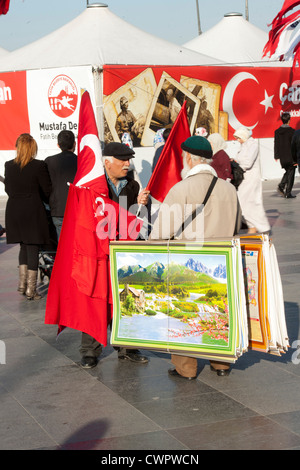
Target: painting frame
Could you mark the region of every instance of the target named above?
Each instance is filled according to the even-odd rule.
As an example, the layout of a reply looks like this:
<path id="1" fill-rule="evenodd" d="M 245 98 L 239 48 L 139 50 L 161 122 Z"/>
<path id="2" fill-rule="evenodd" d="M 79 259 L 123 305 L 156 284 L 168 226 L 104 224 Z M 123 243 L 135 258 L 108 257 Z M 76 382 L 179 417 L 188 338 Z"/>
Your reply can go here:
<path id="1" fill-rule="evenodd" d="M 236 267 L 233 254 L 233 247 L 231 243 L 215 244 L 210 243 L 185 245 L 181 243 L 162 243 L 111 242 L 110 247 L 111 279 L 113 302 L 113 322 L 111 336 L 111 345 L 119 347 L 146 349 L 168 353 L 183 354 L 191 356 L 233 362 L 237 359 L 238 325 L 238 318 L 235 297 L 237 276 L 234 276 L 233 271 Z M 138 332 L 138 336 L 124 335 L 122 331 L 122 320 L 120 294 L 122 283 L 120 283 L 118 272 L 120 268 L 120 260 L 123 255 L 140 260 L 139 255 L 150 255 L 154 256 L 157 260 L 162 259 L 162 255 L 173 259 L 182 255 L 187 256 L 191 255 L 199 257 L 222 257 L 226 262 L 226 284 L 228 307 L 228 343 L 224 338 L 209 342 L 201 343 L 193 342 L 189 339 L 171 341 L 167 332 L 165 340 L 142 337 L 142 333 Z"/>
<path id="2" fill-rule="evenodd" d="M 196 96 L 179 82 L 170 76 L 167 72 L 163 72 L 155 93 L 147 116 L 143 135 L 141 141 L 141 145 L 145 147 L 152 146 L 155 134 L 158 130 L 172 125 L 169 114 L 168 107 L 165 101 L 168 90 L 174 90 L 174 99 L 179 99 L 177 112 L 177 116 L 184 102 L 187 101 L 187 114 L 191 135 L 195 127 L 197 117 L 199 113 L 200 105 L 200 99 Z M 164 100 L 164 104 L 160 102 Z"/>
<path id="3" fill-rule="evenodd" d="M 192 136 L 197 127 L 204 127 L 208 133 L 208 135 L 219 132 L 219 116 L 220 112 L 221 90 L 221 85 L 203 80 L 197 79 L 183 75 L 180 77 L 180 83 L 200 100 L 200 106 L 194 129 L 191 132 Z M 208 115 L 207 119 L 201 120 L 202 108 L 206 104 L 206 109 L 202 111 Z M 207 120 L 207 126 L 205 123 Z M 199 118 L 200 122 L 198 122 Z"/>
<path id="4" fill-rule="evenodd" d="M 246 236 L 241 238 L 241 246 L 244 265 L 244 269 L 248 267 L 247 258 L 247 253 L 252 257 L 252 253 L 257 256 L 257 304 L 258 318 L 253 318 L 249 307 L 251 300 L 248 288 L 248 294 L 246 294 L 247 312 L 249 328 L 249 349 L 268 353 L 269 349 L 270 335 L 268 313 L 268 300 L 266 276 L 266 266 L 263 251 L 263 239 L 260 237 L 253 237 L 249 240 Z M 246 291 L 248 287 L 247 275 L 244 270 L 245 286 Z M 256 333 L 259 328 L 259 334 Z M 261 334 L 261 338 L 257 337 Z"/>
<path id="5" fill-rule="evenodd" d="M 140 146 L 140 141 L 141 141 L 148 112 L 152 102 L 152 98 L 155 94 L 157 86 L 154 73 L 151 67 L 149 67 L 140 73 L 115 91 L 111 95 L 104 97 L 103 112 L 107 130 L 111 135 L 111 141 L 116 142 L 121 142 L 121 139 L 117 132 L 116 125 L 118 117 L 122 110 L 120 105 L 122 98 L 125 98 L 128 103 L 129 108 L 128 111 L 132 113 L 136 121 L 133 127 L 138 127 L 131 130 L 135 135 L 135 139 L 131 135 L 134 146 Z M 109 143 L 109 139 L 105 138 L 105 144 Z"/>

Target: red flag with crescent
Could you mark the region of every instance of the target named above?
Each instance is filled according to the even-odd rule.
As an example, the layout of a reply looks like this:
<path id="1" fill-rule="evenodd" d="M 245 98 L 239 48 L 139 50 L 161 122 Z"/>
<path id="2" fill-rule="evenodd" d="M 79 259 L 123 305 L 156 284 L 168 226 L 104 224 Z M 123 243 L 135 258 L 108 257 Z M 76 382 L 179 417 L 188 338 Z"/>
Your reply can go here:
<path id="1" fill-rule="evenodd" d="M 172 128 L 169 136 L 149 181 L 147 188 L 150 192 L 152 197 L 162 202 L 169 191 L 173 186 L 181 180 L 181 172 L 183 168 L 182 153 L 181 145 L 185 140 L 191 136 L 187 115 L 186 101 L 185 101 Z"/>
<path id="2" fill-rule="evenodd" d="M 282 61 L 288 61 L 293 60 L 293 65 L 294 71 L 296 65 L 300 58 L 300 11 L 295 11 L 285 18 L 284 16 L 296 7 L 300 5 L 300 0 L 285 0 L 281 10 L 278 13 L 272 22 L 268 41 L 265 46 L 263 52 L 263 57 L 269 56 L 274 59 L 278 59 Z"/>

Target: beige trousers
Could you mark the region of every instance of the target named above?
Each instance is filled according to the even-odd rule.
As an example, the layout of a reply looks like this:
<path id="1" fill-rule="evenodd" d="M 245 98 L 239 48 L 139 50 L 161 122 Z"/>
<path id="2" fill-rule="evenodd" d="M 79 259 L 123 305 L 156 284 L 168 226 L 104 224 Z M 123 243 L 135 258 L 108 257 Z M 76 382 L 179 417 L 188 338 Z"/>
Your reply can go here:
<path id="1" fill-rule="evenodd" d="M 196 377 L 197 373 L 197 359 L 192 357 L 182 356 L 172 354 L 171 357 L 172 363 L 175 367 L 177 372 L 184 377 Z M 227 363 L 218 362 L 214 361 L 210 361 L 210 363 L 214 369 L 218 370 L 223 369 L 228 370 L 231 366 Z"/>

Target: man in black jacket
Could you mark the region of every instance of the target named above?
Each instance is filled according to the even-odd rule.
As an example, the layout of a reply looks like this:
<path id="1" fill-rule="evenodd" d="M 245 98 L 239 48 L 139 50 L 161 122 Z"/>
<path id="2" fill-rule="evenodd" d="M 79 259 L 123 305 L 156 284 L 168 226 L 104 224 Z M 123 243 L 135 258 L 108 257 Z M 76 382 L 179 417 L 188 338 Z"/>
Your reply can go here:
<path id="1" fill-rule="evenodd" d="M 106 178 L 109 191 L 109 198 L 118 203 L 125 209 L 128 210 L 137 204 L 146 206 L 149 199 L 149 191 L 144 189 L 140 191 L 139 183 L 127 176 L 130 165 L 130 159 L 134 158 L 134 151 L 129 148 L 125 144 L 112 142 L 106 145 L 103 152 L 103 158 Z M 86 333 L 82 333 L 81 345 L 80 349 L 81 357 L 81 366 L 87 370 L 96 366 L 98 361 L 98 357 L 102 351 L 102 346 L 96 340 Z M 138 350 L 131 350 L 124 348 L 116 348 L 118 352 L 118 358 L 122 360 L 129 360 L 136 363 L 144 364 L 148 362 L 148 358 L 142 355 Z"/>
<path id="2" fill-rule="evenodd" d="M 58 146 L 61 150 L 61 153 L 49 157 L 45 159 L 52 183 L 52 191 L 50 197 L 49 204 L 53 223 L 56 229 L 57 239 L 59 239 L 61 229 L 68 195 L 68 183 L 72 183 L 75 177 L 77 169 L 77 157 L 74 152 L 76 146 L 74 133 L 67 130 L 63 130 L 58 135 Z"/>
<path id="3" fill-rule="evenodd" d="M 296 163 L 297 161 L 299 173 L 300 171 L 300 129 L 299 129 L 295 131 L 292 141 L 292 156 L 294 160 Z"/>
<path id="4" fill-rule="evenodd" d="M 294 158 L 292 154 L 292 141 L 295 131 L 289 124 L 291 118 L 289 113 L 284 112 L 281 117 L 282 122 L 282 126 L 278 128 L 275 132 L 274 141 L 274 157 L 276 161 L 280 159 L 281 166 L 285 171 L 281 181 L 278 186 L 278 191 L 283 197 L 288 198 L 293 198 L 297 197 L 291 194 L 294 183 L 295 172 L 297 164 L 297 159 Z"/>

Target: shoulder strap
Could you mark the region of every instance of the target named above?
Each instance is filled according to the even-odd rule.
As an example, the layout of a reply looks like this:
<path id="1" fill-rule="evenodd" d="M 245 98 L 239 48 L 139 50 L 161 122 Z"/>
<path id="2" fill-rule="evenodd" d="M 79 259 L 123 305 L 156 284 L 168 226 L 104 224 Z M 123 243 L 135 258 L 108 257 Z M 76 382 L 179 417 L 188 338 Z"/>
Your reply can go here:
<path id="1" fill-rule="evenodd" d="M 180 228 L 177 232 L 174 238 L 178 237 L 197 216 L 201 213 L 209 198 L 211 194 L 218 179 L 215 175 L 213 178 L 209 187 L 206 195 L 202 204 L 196 208 L 190 216 L 185 220 Z"/>

